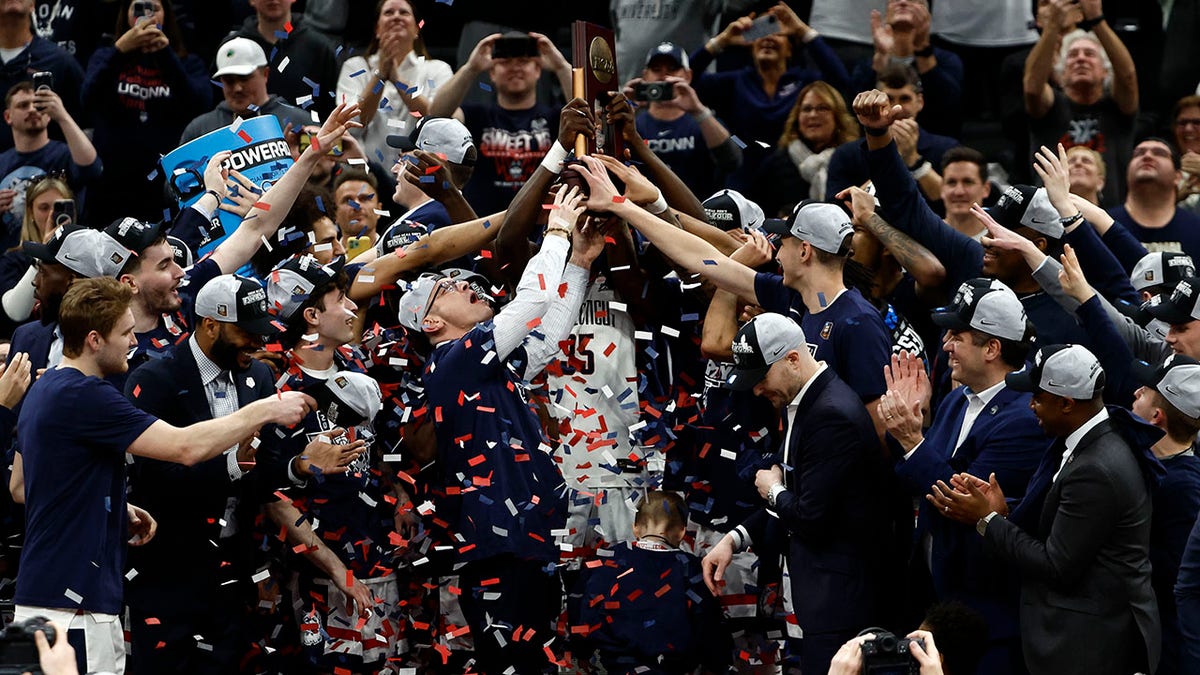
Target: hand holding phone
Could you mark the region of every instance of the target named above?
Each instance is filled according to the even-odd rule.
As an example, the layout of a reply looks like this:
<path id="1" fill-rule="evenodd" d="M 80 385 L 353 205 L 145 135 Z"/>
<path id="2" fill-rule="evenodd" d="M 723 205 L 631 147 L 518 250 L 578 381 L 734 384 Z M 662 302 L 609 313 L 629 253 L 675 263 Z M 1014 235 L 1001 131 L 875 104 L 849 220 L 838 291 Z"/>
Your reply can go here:
<path id="1" fill-rule="evenodd" d="M 742 36 L 747 43 L 752 42 L 758 39 L 781 32 L 782 28 L 777 17 L 773 14 L 765 14 L 756 18 L 753 22 L 750 28 L 743 32 Z"/>

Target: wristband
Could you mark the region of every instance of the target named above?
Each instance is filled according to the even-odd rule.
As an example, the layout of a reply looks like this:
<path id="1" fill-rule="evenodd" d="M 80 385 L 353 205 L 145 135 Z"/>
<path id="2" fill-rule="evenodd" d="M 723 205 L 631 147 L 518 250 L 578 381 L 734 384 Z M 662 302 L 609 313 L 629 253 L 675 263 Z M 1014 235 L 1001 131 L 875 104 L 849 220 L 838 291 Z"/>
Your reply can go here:
<path id="1" fill-rule="evenodd" d="M 692 114 L 693 119 L 697 122 L 701 122 L 710 118 L 714 117 L 714 113 L 711 109 L 706 107 L 702 112 Z"/>
<path id="2" fill-rule="evenodd" d="M 1060 223 L 1064 228 L 1070 227 L 1076 223 L 1084 219 L 1084 216 L 1080 210 L 1071 216 L 1058 219 Z"/>
<path id="3" fill-rule="evenodd" d="M 552 226 L 546 228 L 545 232 L 547 235 L 553 232 L 561 232 L 565 234 L 566 238 L 570 238 L 572 233 L 572 229 L 567 227 L 559 226 Z"/>
<path id="4" fill-rule="evenodd" d="M 745 542 L 740 532 L 736 527 L 728 533 L 733 541 L 733 543 L 735 552 L 741 552 L 745 547 Z"/>
<path id="5" fill-rule="evenodd" d="M 653 202 L 643 207 L 647 211 L 652 214 L 657 215 L 663 213 L 669 208 L 664 196 L 660 191 L 656 200 Z"/>
<path id="6" fill-rule="evenodd" d="M 934 171 L 932 165 L 929 161 L 924 161 L 919 167 L 911 172 L 911 174 L 915 180 L 920 180 Z"/>
<path id="7" fill-rule="evenodd" d="M 932 45 L 930 44 L 925 47 L 919 50 L 914 50 L 914 55 L 917 57 L 929 57 L 934 55 L 934 51 Z"/>
<path id="8" fill-rule="evenodd" d="M 1105 14 L 1102 14 L 1092 19 L 1085 19 L 1077 22 L 1076 27 L 1081 30 L 1088 31 L 1092 31 L 1093 28 L 1106 20 Z"/>
<path id="9" fill-rule="evenodd" d="M 214 190 L 206 190 L 205 195 L 211 195 L 215 197 L 219 205 L 223 199 L 223 195 Z"/>
<path id="10" fill-rule="evenodd" d="M 716 36 L 707 41 L 705 45 L 705 49 L 709 52 L 714 55 L 720 54 L 723 50 L 721 46 L 718 42 Z"/>
<path id="11" fill-rule="evenodd" d="M 925 160 L 922 156 L 918 155 L 918 157 L 912 164 L 907 166 L 907 168 L 910 172 L 914 172 L 918 170 L 925 161 Z"/>
<path id="12" fill-rule="evenodd" d="M 567 150 L 562 146 L 561 142 L 556 140 L 553 146 L 547 152 L 540 165 L 550 172 L 557 175 L 561 173 L 562 169 L 562 163 L 567 155 Z"/>
<path id="13" fill-rule="evenodd" d="M 890 132 L 890 127 L 876 128 L 868 127 L 864 127 L 865 131 L 867 135 L 877 137 L 881 137 L 886 135 Z"/>

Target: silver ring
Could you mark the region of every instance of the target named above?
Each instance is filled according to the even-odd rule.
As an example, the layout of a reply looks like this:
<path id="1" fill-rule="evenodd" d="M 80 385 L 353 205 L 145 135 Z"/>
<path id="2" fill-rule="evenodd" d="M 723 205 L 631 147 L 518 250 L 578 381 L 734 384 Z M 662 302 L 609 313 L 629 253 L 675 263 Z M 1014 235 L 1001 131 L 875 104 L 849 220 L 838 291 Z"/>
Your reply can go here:
<path id="1" fill-rule="evenodd" d="M 950 510 L 950 506 L 945 506 L 944 509 L 944 511 L 948 513 Z"/>

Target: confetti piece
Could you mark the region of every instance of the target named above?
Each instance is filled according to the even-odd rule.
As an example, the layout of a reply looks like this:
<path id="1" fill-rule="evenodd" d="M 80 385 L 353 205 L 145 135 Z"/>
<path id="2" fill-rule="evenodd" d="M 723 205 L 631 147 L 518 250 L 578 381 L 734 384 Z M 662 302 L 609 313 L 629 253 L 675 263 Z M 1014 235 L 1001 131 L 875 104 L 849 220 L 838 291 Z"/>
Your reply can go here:
<path id="1" fill-rule="evenodd" d="M 253 138 L 251 137 L 249 133 L 244 130 L 239 130 L 237 133 L 238 137 L 244 142 L 248 144 L 253 142 Z"/>
<path id="2" fill-rule="evenodd" d="M 277 67 L 277 70 L 282 73 L 286 68 L 290 62 L 290 57 L 285 56 L 280 62 Z"/>

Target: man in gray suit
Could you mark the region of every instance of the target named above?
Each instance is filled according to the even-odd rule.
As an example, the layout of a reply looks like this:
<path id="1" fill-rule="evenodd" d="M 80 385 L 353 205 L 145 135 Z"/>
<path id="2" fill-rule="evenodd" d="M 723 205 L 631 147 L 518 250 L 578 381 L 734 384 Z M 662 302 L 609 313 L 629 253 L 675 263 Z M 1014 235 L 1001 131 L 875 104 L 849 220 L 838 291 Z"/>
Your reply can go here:
<path id="1" fill-rule="evenodd" d="M 1033 392 L 1031 406 L 1046 434 L 1057 438 L 1031 481 L 1025 496 L 1010 515 L 996 477 L 955 476 L 950 485 L 939 482 L 927 498 L 947 517 L 975 524 L 989 551 L 1016 567 L 1022 575 L 1021 633 L 1026 662 L 1032 675 L 1069 673 L 1153 673 L 1159 662 L 1161 633 L 1157 605 L 1150 581 L 1149 543 L 1151 523 L 1150 475 L 1155 462 L 1145 458 L 1147 443 L 1156 440 L 1156 433 L 1121 408 L 1106 408 L 1103 402 L 1104 372 L 1094 355 L 1079 345 L 1053 345 L 1041 349 L 1030 366 L 1005 378 L 1008 388 Z"/>

